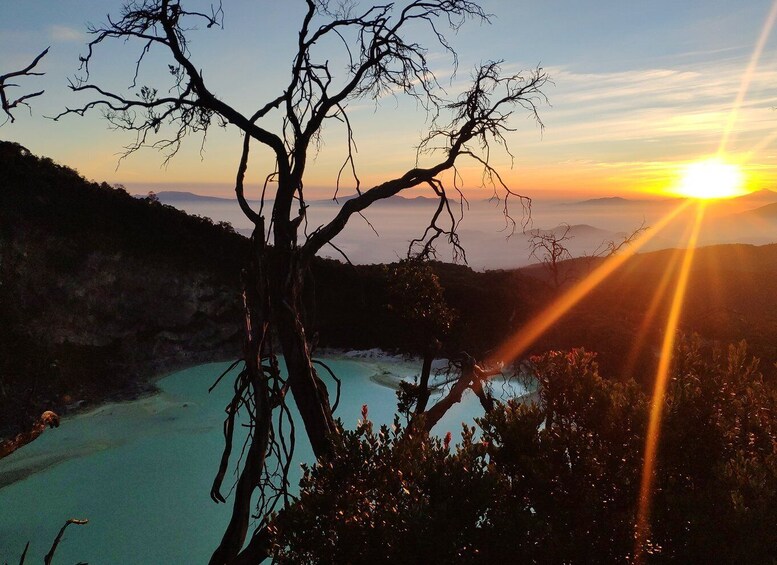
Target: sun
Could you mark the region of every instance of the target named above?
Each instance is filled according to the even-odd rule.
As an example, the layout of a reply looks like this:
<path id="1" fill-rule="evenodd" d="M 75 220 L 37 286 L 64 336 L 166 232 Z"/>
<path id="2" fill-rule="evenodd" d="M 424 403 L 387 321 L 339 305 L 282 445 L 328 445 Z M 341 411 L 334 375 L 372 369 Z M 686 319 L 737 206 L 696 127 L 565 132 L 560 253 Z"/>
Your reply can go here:
<path id="1" fill-rule="evenodd" d="M 676 191 L 681 196 L 699 199 L 722 199 L 735 197 L 744 194 L 744 175 L 738 165 L 725 162 L 717 157 L 689 164 L 682 169 L 681 179 Z"/>

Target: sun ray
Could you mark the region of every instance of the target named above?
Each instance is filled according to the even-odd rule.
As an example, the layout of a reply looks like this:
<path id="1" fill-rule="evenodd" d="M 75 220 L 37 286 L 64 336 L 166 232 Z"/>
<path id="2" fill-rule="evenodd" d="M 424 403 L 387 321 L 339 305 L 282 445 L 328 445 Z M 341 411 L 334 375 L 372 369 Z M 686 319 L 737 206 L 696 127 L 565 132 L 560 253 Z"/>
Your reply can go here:
<path id="1" fill-rule="evenodd" d="M 692 201 L 688 200 L 679 205 L 658 222 L 652 229 L 637 240 L 626 250 L 620 254 L 609 257 L 584 278 L 573 286 L 523 326 L 497 348 L 490 358 L 492 362 L 510 363 L 529 348 L 541 335 L 581 300 L 636 253 L 684 210 L 689 206 Z"/>
<path id="2" fill-rule="evenodd" d="M 698 205 L 694 226 L 688 242 L 678 278 L 666 326 L 666 330 L 662 344 L 653 395 L 651 403 L 640 489 L 638 510 L 635 535 L 635 563 L 642 563 L 644 545 L 648 541 L 653 487 L 653 477 L 659 442 L 665 391 L 672 360 L 676 334 L 692 266 L 699 234 L 704 214 L 704 205 L 701 201 Z"/>
<path id="3" fill-rule="evenodd" d="M 733 106 L 729 113 L 725 128 L 718 149 L 718 156 L 724 155 L 729 138 L 738 117 L 739 110 L 744 100 L 764 47 L 777 18 L 777 0 L 775 0 L 766 19 L 747 67 L 741 81 L 739 90 Z"/>
<path id="4" fill-rule="evenodd" d="M 669 284 L 676 272 L 676 268 L 683 255 L 683 249 L 674 249 L 669 261 L 653 294 L 651 301 L 637 330 L 634 341 L 623 366 L 622 377 L 627 378 L 633 377 L 633 372 L 636 365 L 639 353 L 644 343 L 651 324 L 656 317 L 659 308 L 669 288 Z M 686 240 L 690 238 L 692 225 L 682 239 Z"/>

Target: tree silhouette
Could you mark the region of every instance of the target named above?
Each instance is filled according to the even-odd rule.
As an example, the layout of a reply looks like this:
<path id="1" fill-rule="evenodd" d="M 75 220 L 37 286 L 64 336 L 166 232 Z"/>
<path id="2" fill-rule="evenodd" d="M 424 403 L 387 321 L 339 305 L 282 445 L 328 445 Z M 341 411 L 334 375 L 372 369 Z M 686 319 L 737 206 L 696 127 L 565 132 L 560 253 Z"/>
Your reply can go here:
<path id="1" fill-rule="evenodd" d="M 557 290 L 563 284 L 568 281 L 570 275 L 562 276 L 560 269 L 562 261 L 572 258 L 567 246 L 567 242 L 575 236 L 570 235 L 571 228 L 569 224 L 563 223 L 553 230 L 545 231 L 538 229 L 531 230 L 529 239 L 530 257 L 539 260 L 550 275 L 553 288 Z"/>
<path id="2" fill-rule="evenodd" d="M 415 414 L 423 413 L 426 409 L 431 392 L 429 381 L 433 362 L 442 345 L 441 340 L 449 333 L 458 313 L 447 305 L 439 279 L 427 262 L 408 258 L 392 268 L 389 274 L 390 307 L 406 327 L 405 334 L 408 338 L 410 350 L 420 354 L 423 360 L 418 383 L 414 385 L 410 383 L 401 383 L 402 389 L 407 397 L 405 401 L 409 410 L 411 404 L 415 404 Z"/>
<path id="3" fill-rule="evenodd" d="M 280 432 L 292 426 L 285 398 L 290 390 L 317 458 L 329 453 L 338 434 L 326 385 L 315 370 L 302 302 L 305 275 L 314 256 L 333 241 L 351 219 L 375 202 L 414 187 L 429 187 L 438 199 L 438 206 L 413 250 L 424 257 L 441 237 L 461 251 L 457 234 L 458 216 L 448 197 L 451 190 L 464 199 L 456 164 L 459 158 L 473 159 L 502 202 L 505 219 L 515 227 L 508 205 L 512 196 L 526 208 L 531 201 L 509 189 L 489 160 L 494 147 L 507 148 L 509 121 L 516 109 L 523 109 L 539 121 L 537 111 L 548 77 L 540 67 L 525 74 L 503 75 L 499 61 L 484 62 L 473 71 L 471 84 L 457 99 L 448 100 L 429 64 L 427 48 L 410 37 L 426 27 L 434 42 L 458 61 L 444 29 L 455 31 L 469 18 L 487 22 L 490 16 L 476 3 L 468 0 L 417 0 L 359 8 L 355 3 L 306 0 L 295 53 L 291 56 L 289 82 L 280 88 L 278 95 L 246 114 L 214 92 L 189 52 L 190 31 L 196 27 L 219 28 L 224 18 L 221 3 L 206 12 L 189 10 L 178 0 L 135 0 L 125 3 L 119 17 L 90 30 L 94 36 L 81 60 L 81 75 L 71 80 L 72 90 L 93 96 L 89 101 L 56 117 L 100 110 L 114 127 L 136 134 L 126 153 L 150 146 L 165 152 L 165 159 L 173 158 L 187 135 L 204 134 L 214 125 L 234 126 L 245 135 L 234 187 L 240 208 L 253 224 L 252 251 L 244 271 L 245 334 L 244 369 L 239 373 L 225 423 L 225 448 L 211 494 L 215 501 L 224 501 L 220 489 L 228 468 L 238 412 L 245 409 L 250 419 L 250 433 L 236 486 L 232 520 L 210 563 L 255 561 L 266 552 L 268 516 L 288 497 L 287 473 L 294 445 Z M 410 97 L 429 112 L 430 124 L 407 171 L 366 189 L 361 186 L 355 159 L 355 137 L 347 107 L 353 100 L 378 100 L 387 95 Z M 332 220 L 307 233 L 305 175 L 327 123 L 340 124 L 347 144 L 335 188 L 339 190 L 343 174 L 353 176 L 357 195 L 343 202 Z M 112 40 L 141 44 L 130 93 L 112 91 L 91 80 L 90 66 L 101 45 Z M 252 143 L 258 143 L 272 154 L 273 165 L 262 188 L 259 206 L 252 206 L 245 194 L 244 182 Z M 168 60 L 169 85 L 138 85 L 139 72 L 151 52 Z M 321 44 L 338 44 L 347 62 L 345 73 L 335 73 Z M 244 549 L 251 513 L 252 493 L 261 490 L 256 530 Z M 276 339 L 286 363 L 285 376 L 278 367 Z M 439 175 L 452 170 L 454 186 L 445 186 Z M 268 458 L 281 463 L 267 466 Z"/>
<path id="4" fill-rule="evenodd" d="M 34 58 L 32 62 L 25 67 L 19 70 L 10 72 L 0 76 L 0 105 L 3 111 L 6 115 L 6 120 L 3 124 L 8 121 L 13 122 L 15 121 L 12 111 L 22 105 L 29 107 L 27 100 L 41 95 L 45 92 L 42 90 L 22 95 L 16 98 L 10 97 L 8 91 L 10 88 L 19 87 L 19 84 L 7 81 L 21 77 L 38 76 L 42 76 L 44 73 L 33 70 L 44 56 L 48 53 L 49 48 L 46 48 Z"/>
<path id="5" fill-rule="evenodd" d="M 529 242 L 530 257 L 540 261 L 550 277 L 550 283 L 553 289 L 557 290 L 567 283 L 575 279 L 579 274 L 574 271 L 574 265 L 563 263 L 573 258 L 567 243 L 575 237 L 570 233 L 573 227 L 566 223 L 561 223 L 556 228 L 549 230 L 534 229 L 529 231 Z M 610 239 L 602 241 L 594 251 L 583 255 L 586 260 L 586 267 L 590 271 L 593 261 L 613 256 L 634 243 L 648 228 L 644 221 L 639 227 L 621 237 L 618 241 Z"/>

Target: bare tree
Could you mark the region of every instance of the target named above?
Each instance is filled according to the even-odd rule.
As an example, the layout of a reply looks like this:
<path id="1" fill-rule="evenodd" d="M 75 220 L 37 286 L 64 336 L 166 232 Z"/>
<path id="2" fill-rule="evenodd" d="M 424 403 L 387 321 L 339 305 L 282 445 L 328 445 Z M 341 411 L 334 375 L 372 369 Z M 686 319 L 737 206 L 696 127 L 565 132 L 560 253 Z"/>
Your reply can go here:
<path id="1" fill-rule="evenodd" d="M 569 224 L 563 223 L 556 228 L 548 231 L 536 229 L 529 231 L 529 240 L 530 256 L 539 261 L 544 266 L 551 278 L 551 285 L 556 290 L 565 284 L 576 279 L 579 275 L 571 264 L 564 265 L 564 262 L 573 258 L 567 243 L 575 237 L 570 233 L 572 229 Z M 589 273 L 594 262 L 615 255 L 635 242 L 648 228 L 644 221 L 639 227 L 624 235 L 618 240 L 609 239 L 602 241 L 594 251 L 583 255 L 586 269 Z"/>
<path id="2" fill-rule="evenodd" d="M 456 359 L 451 361 L 448 373 L 455 372 L 455 376 L 442 386 L 450 385 L 449 389 L 430 407 L 420 414 L 420 419 L 417 414 L 413 421 L 414 425 L 419 419 L 427 432 L 431 431 L 454 404 L 461 402 L 464 393 L 468 388 L 476 394 L 485 412 L 490 413 L 495 406 L 496 401 L 490 391 L 484 386 L 496 375 L 501 375 L 504 367 L 501 363 L 489 364 L 478 363 L 476 359 L 463 351 Z"/>
<path id="3" fill-rule="evenodd" d="M 561 277 L 561 262 L 572 257 L 566 243 L 575 236 L 570 235 L 571 228 L 569 224 L 564 223 L 554 230 L 546 231 L 535 229 L 529 232 L 530 257 L 537 259 L 546 269 L 551 277 L 553 288 L 556 289 L 569 280 L 569 275 Z"/>
<path id="4" fill-rule="evenodd" d="M 3 123 L 10 121 L 14 123 L 15 119 L 12 111 L 22 105 L 29 107 L 28 100 L 43 94 L 43 90 L 38 91 L 16 97 L 9 97 L 8 89 L 19 87 L 17 83 L 7 81 L 17 78 L 35 76 L 41 76 L 45 74 L 33 70 L 44 56 L 48 53 L 48 47 L 34 58 L 32 62 L 22 69 L 5 74 L 0 76 L 0 105 L 7 118 Z"/>
<path id="5" fill-rule="evenodd" d="M 445 35 L 445 28 L 455 31 L 469 18 L 487 22 L 490 18 L 477 3 L 467 0 L 415 0 L 360 8 L 357 3 L 306 0 L 288 80 L 277 96 L 247 114 L 217 95 L 191 56 L 187 45 L 194 27 L 221 27 L 223 15 L 220 3 L 205 11 L 191 11 L 179 0 L 135 0 L 125 3 L 120 16 L 90 30 L 94 37 L 82 59 L 81 75 L 70 82 L 72 90 L 93 96 L 89 101 L 56 117 L 100 109 L 113 126 L 136 134 L 126 153 L 148 146 L 159 148 L 171 159 L 189 134 L 205 134 L 213 124 L 234 126 L 245 136 L 234 188 L 240 208 L 253 223 L 252 252 L 244 272 L 245 336 L 243 363 L 225 421 L 225 448 L 211 495 L 215 501 L 225 501 L 220 491 L 228 468 L 238 411 L 248 411 L 251 427 L 234 493 L 233 517 L 211 563 L 256 562 L 266 551 L 268 515 L 288 498 L 287 472 L 294 444 L 286 394 L 291 391 L 317 458 L 327 454 L 337 435 L 329 394 L 312 358 L 302 303 L 303 278 L 314 256 L 333 241 L 354 215 L 361 215 L 371 204 L 414 187 L 429 187 L 440 202 L 415 250 L 427 256 L 441 237 L 460 250 L 456 229 L 459 216 L 448 197 L 451 190 L 464 199 L 456 165 L 458 158 L 474 159 L 502 202 L 505 218 L 514 224 L 507 204 L 512 196 L 526 207 L 530 200 L 511 191 L 490 163 L 491 152 L 496 146 L 506 150 L 509 121 L 516 109 L 525 109 L 535 118 L 548 76 L 539 68 L 524 74 L 503 75 L 499 62 L 487 62 L 474 69 L 471 85 L 456 100 L 448 100 L 429 64 L 427 48 L 407 36 L 425 26 L 434 42 L 456 60 L 456 53 Z M 411 97 L 428 111 L 430 127 L 418 146 L 413 165 L 405 172 L 366 189 L 361 186 L 355 160 L 355 140 L 347 105 L 358 99 L 378 100 L 386 95 Z M 357 195 L 343 202 L 333 220 L 308 232 L 304 181 L 308 165 L 321 140 L 323 125 L 329 121 L 341 125 L 346 147 L 336 187 L 344 174 L 353 177 Z M 132 82 L 133 95 L 114 91 L 91 80 L 90 66 L 101 45 L 111 40 L 137 42 L 141 47 Z M 252 144 L 257 143 L 271 154 L 273 167 L 268 171 L 258 206 L 251 206 L 243 188 Z M 165 85 L 137 85 L 140 70 L 151 52 L 168 60 L 170 83 Z M 344 72 L 334 72 L 321 44 L 339 44 L 347 63 Z M 261 494 L 258 523 L 245 549 L 253 495 L 258 488 Z M 276 338 L 286 362 L 286 375 L 279 370 Z M 453 186 L 445 186 L 439 175 L 453 171 Z M 271 125 L 279 115 L 281 126 L 274 130 Z"/>
<path id="6" fill-rule="evenodd" d="M 632 244 L 645 232 L 650 228 L 644 220 L 639 227 L 630 232 L 625 234 L 618 240 L 605 240 L 587 257 L 594 258 L 605 258 L 615 255 Z"/>

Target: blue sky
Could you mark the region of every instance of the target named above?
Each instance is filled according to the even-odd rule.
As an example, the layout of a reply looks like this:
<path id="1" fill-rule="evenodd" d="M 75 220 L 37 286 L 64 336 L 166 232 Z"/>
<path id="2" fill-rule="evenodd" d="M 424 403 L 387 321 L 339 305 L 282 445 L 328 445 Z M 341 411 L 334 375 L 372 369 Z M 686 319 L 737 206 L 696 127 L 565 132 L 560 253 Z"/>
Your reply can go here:
<path id="1" fill-rule="evenodd" d="M 490 59 L 503 59 L 507 70 L 544 66 L 555 83 L 545 90 L 551 104 L 540 109 L 545 131 L 518 115 L 509 142 L 516 157 L 512 170 L 510 158 L 502 154 L 497 161 L 515 188 L 536 196 L 557 191 L 618 194 L 665 189 L 674 182 L 681 165 L 716 152 L 741 88 L 743 77 L 773 2 L 756 0 L 741 2 L 715 0 L 673 2 L 569 1 L 522 2 L 491 0 L 482 4 L 494 16 L 492 26 L 470 22 L 451 41 L 461 56 L 457 79 L 448 84 L 451 62 L 438 48 L 431 51 L 437 70 L 452 94 L 461 87 L 474 64 Z M 45 96 L 35 100 L 32 116 L 20 111 L 16 123 L 3 125 L 0 135 L 77 169 L 88 178 L 126 184 L 140 192 L 150 188 L 189 187 L 198 192 L 228 194 L 233 177 L 240 137 L 234 129 L 211 132 L 202 158 L 199 139 L 193 139 L 165 169 L 157 151 L 144 150 L 117 165 L 117 155 L 130 140 L 125 133 L 111 131 L 97 113 L 85 118 L 69 117 L 57 122 L 43 118 L 85 100 L 66 90 L 67 78 L 77 73 L 78 55 L 84 51 L 86 22 L 103 22 L 107 13 L 117 14 L 122 3 L 111 0 L 4 2 L 0 24 L 0 73 L 23 65 L 49 44 L 52 52 L 40 65 L 46 76 L 24 82 L 29 89 L 46 88 Z M 225 29 L 194 33 L 192 55 L 220 96 L 248 112 L 284 87 L 303 2 L 225 0 Z M 744 95 L 726 147 L 731 160 L 741 162 L 753 189 L 772 187 L 777 179 L 774 167 L 777 121 L 777 36 L 769 34 Z M 365 182 L 378 182 L 413 165 L 414 147 L 424 129 L 424 115 L 410 102 L 387 99 L 377 109 L 370 102 L 350 107 L 359 146 L 358 164 Z M 137 44 L 113 43 L 100 50 L 93 75 L 99 83 L 126 89 Z M 325 144 L 309 176 L 308 187 L 320 187 L 322 196 L 333 183 L 342 153 L 343 133 L 332 127 L 325 132 Z M 145 80 L 157 82 L 166 62 L 152 59 Z"/>

